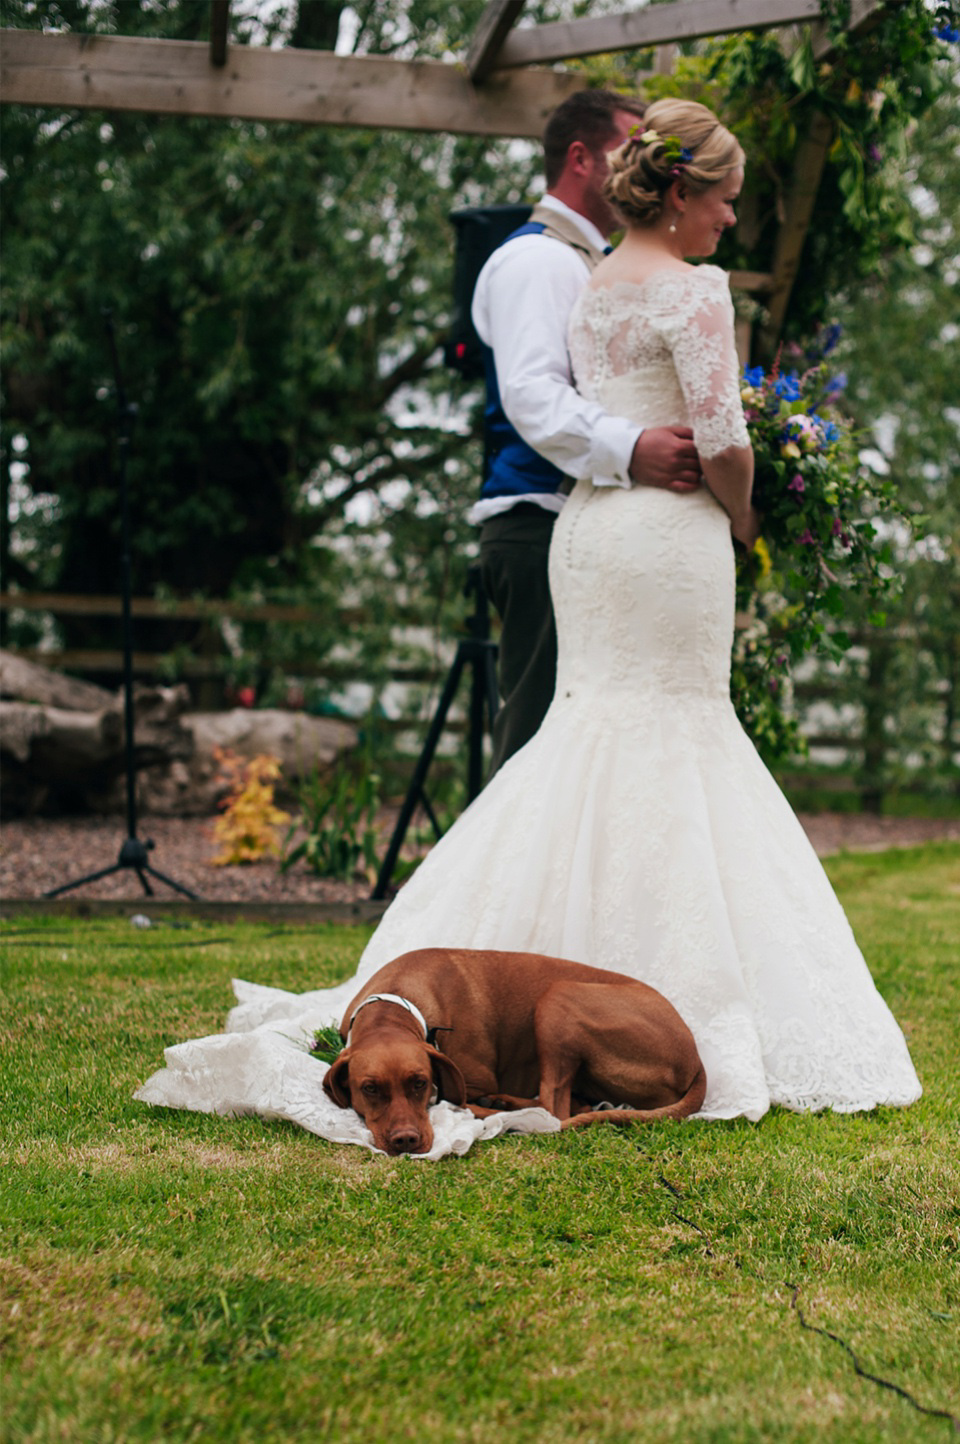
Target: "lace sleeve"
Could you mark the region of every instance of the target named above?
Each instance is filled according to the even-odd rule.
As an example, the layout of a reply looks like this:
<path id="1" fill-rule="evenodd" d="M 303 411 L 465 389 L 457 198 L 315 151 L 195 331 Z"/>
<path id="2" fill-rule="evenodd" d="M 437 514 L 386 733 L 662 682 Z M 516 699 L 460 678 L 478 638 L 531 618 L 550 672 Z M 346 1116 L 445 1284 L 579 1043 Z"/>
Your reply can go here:
<path id="1" fill-rule="evenodd" d="M 606 342 L 598 329 L 593 311 L 602 299 L 597 293 L 583 289 L 572 311 L 568 333 L 568 348 L 574 384 L 582 396 L 591 401 L 598 400 L 601 382 L 607 370 Z"/>
<path id="2" fill-rule="evenodd" d="M 691 278 L 695 291 L 690 307 L 682 308 L 682 323 L 673 328 L 670 338 L 675 370 L 684 395 L 696 446 L 701 456 L 708 459 L 731 447 L 750 445 L 740 394 L 740 364 L 735 345 L 734 314 L 727 275 L 716 267 L 700 267 Z"/>

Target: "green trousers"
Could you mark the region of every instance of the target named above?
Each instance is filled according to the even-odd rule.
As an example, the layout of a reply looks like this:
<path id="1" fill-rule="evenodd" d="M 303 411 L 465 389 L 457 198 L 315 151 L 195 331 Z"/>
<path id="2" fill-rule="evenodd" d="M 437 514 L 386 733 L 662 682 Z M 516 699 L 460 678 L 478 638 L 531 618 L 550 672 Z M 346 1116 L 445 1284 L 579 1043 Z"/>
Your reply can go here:
<path id="1" fill-rule="evenodd" d="M 532 503 L 522 503 L 482 523 L 480 535 L 480 563 L 483 586 L 501 621 L 498 662 L 499 711 L 494 723 L 491 775 L 536 733 L 554 696 L 557 646 L 547 567 L 549 545 L 556 514 Z"/>

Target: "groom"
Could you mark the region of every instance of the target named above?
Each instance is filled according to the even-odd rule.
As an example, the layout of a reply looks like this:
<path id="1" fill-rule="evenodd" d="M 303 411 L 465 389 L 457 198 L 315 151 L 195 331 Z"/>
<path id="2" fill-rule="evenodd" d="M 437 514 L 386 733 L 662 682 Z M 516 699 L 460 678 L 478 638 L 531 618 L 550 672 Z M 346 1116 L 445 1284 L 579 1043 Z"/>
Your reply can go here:
<path id="1" fill-rule="evenodd" d="M 605 90 L 586 90 L 569 97 L 549 118 L 543 139 L 547 190 L 528 222 L 493 252 L 479 275 L 472 307 L 472 321 L 486 349 L 488 463 L 480 498 L 469 518 L 479 523 L 482 582 L 501 620 L 498 674 L 501 704 L 493 729 L 492 774 L 537 731 L 552 700 L 556 668 L 556 636 L 547 576 L 547 558 L 553 523 L 574 480 L 590 476 L 596 485 L 654 485 L 678 491 L 695 491 L 702 477 L 690 429 L 673 427 L 643 429 L 586 401 L 574 388 L 567 346 L 567 328 L 573 305 L 620 223 L 601 192 L 607 171 L 607 152 L 621 145 L 642 120 L 645 107 L 640 101 Z"/>

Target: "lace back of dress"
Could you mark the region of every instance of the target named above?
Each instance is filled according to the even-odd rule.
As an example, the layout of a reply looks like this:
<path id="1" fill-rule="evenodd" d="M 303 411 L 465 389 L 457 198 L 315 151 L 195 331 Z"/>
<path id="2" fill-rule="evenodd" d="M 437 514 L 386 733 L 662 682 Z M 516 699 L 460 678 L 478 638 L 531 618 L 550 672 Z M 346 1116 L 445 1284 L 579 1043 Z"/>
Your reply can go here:
<path id="1" fill-rule="evenodd" d="M 681 271 L 664 271 L 640 283 L 626 282 L 586 287 L 571 318 L 570 347 L 574 376 L 579 389 L 591 400 L 644 425 L 691 425 L 700 455 L 708 459 L 729 448 L 750 444 L 739 391 L 740 362 L 736 352 L 733 309 L 726 275 L 716 267 L 707 266 Z"/>

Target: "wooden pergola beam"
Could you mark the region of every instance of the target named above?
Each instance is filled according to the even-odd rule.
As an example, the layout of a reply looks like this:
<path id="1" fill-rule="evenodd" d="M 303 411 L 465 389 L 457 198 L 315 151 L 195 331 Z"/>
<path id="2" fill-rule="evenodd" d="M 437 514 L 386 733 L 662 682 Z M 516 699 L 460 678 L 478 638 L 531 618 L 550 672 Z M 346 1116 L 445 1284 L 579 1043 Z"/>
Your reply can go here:
<path id="1" fill-rule="evenodd" d="M 476 84 L 480 84 L 498 64 L 498 55 L 506 38 L 523 9 L 525 0 L 489 0 L 478 23 L 466 57 L 466 66 L 471 79 Z"/>
<path id="2" fill-rule="evenodd" d="M 210 65 L 219 68 L 225 65 L 227 56 L 229 21 L 230 0 L 210 0 Z"/>
<path id="3" fill-rule="evenodd" d="M 584 74 L 542 70 L 492 74 L 482 87 L 475 87 L 461 66 L 435 61 L 399 62 L 388 58 L 341 56 L 325 51 L 232 46 L 222 69 L 212 67 L 207 43 L 96 35 L 52 34 L 31 30 L 0 30 L 0 94 L 3 102 L 55 107 L 126 110 L 360 127 L 516 137 L 540 137 L 547 114 L 569 95 L 586 86 Z"/>
<path id="4" fill-rule="evenodd" d="M 820 20 L 821 0 L 696 0 L 678 0 L 674 3 L 659 5 L 628 13 L 549 23 L 510 32 L 497 55 L 497 68 L 513 68 L 595 54 L 650 47 L 736 31 L 767 28 Z"/>

